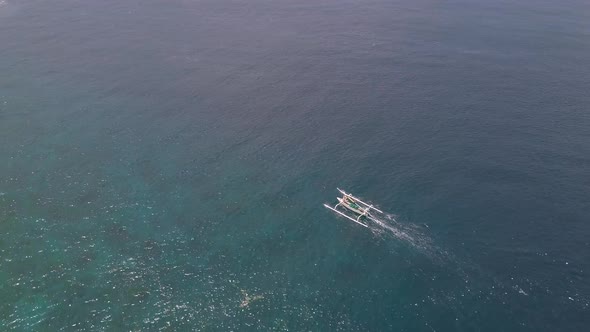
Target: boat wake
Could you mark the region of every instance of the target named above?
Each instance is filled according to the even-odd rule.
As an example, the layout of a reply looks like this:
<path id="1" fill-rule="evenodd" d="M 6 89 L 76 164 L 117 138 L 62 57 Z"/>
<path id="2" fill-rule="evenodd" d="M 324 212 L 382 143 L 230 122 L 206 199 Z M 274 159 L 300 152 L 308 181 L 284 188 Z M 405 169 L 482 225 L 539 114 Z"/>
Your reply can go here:
<path id="1" fill-rule="evenodd" d="M 427 230 L 422 226 L 410 223 L 404 223 L 398 222 L 393 214 L 390 214 L 379 209 L 374 205 L 348 193 L 338 187 L 337 189 L 343 196 L 337 198 L 338 203 L 333 206 L 324 203 L 324 207 L 360 225 L 369 229 L 375 236 L 385 240 L 390 239 L 394 239 L 399 243 L 404 243 L 409 245 L 432 258 L 443 258 L 447 256 L 446 252 L 437 249 L 430 237 L 426 235 Z"/>
<path id="2" fill-rule="evenodd" d="M 410 235 L 407 231 L 402 228 L 403 226 L 395 220 L 395 218 L 391 215 L 385 215 L 388 221 L 382 220 L 378 218 L 374 218 L 374 224 L 369 227 L 375 234 L 379 235 L 383 235 L 384 233 L 392 235 L 398 239 L 402 240 L 409 243 L 409 244 L 416 245 L 418 242 L 414 236 Z"/>
<path id="3" fill-rule="evenodd" d="M 451 259 L 446 251 L 440 249 L 428 234 L 428 227 L 425 225 L 420 225 L 412 223 L 401 222 L 397 221 L 394 215 L 386 213 L 379 215 L 372 215 L 372 221 L 368 225 L 369 230 L 378 238 L 385 241 L 394 240 L 400 244 L 405 244 L 417 250 L 434 261 L 438 261 L 442 263 Z"/>
<path id="4" fill-rule="evenodd" d="M 382 237 L 387 235 L 392 236 L 409 244 L 415 247 L 425 249 L 431 241 L 422 234 L 418 233 L 417 225 L 404 225 L 396 220 L 394 216 L 390 214 L 384 214 L 383 218 L 373 216 L 373 223 L 369 224 L 369 229 L 376 235 Z"/>

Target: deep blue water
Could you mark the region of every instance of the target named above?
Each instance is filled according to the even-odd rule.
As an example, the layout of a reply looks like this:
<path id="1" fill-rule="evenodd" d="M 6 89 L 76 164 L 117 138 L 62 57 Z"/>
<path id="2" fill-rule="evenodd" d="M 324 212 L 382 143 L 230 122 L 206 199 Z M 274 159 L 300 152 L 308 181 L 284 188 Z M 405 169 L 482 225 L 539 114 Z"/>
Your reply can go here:
<path id="1" fill-rule="evenodd" d="M 0 0 L 0 331 L 188 331 L 585 331 L 590 321 L 590 2 L 585 1 L 381 0 L 141 0 L 74 1 L 70 0 Z M 335 201 L 337 185 L 371 201 L 388 213 L 384 224 L 365 229 L 331 213 L 321 204 Z"/>

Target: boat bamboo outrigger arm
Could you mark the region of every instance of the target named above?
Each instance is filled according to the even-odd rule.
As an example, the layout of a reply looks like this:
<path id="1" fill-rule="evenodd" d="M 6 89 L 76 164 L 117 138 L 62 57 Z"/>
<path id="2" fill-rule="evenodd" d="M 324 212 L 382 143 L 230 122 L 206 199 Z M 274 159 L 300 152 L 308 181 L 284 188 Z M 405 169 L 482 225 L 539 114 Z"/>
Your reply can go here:
<path id="1" fill-rule="evenodd" d="M 354 196 L 349 193 L 347 193 L 339 188 L 336 189 L 346 197 L 348 197 L 352 199 L 358 203 L 360 203 L 366 207 L 370 209 L 372 209 L 376 211 L 377 212 L 382 213 L 384 212 L 376 208 L 372 205 L 365 202 Z"/>
<path id="2" fill-rule="evenodd" d="M 357 220 L 336 209 L 336 207 L 332 207 L 326 204 L 324 204 L 325 207 L 348 219 L 364 227 L 368 227 L 367 225 Z"/>
<path id="3" fill-rule="evenodd" d="M 382 211 L 352 195 L 338 188 L 337 189 L 343 196 L 337 198 L 338 202 L 334 207 L 324 204 L 325 207 L 348 219 L 353 221 L 356 223 L 365 227 L 368 227 L 368 225 L 360 221 L 362 217 L 375 221 L 374 217 L 370 213 L 370 211 L 373 210 L 379 213 L 383 213 Z M 343 212 L 337 209 L 341 206 L 347 211 L 354 213 L 352 216 Z"/>

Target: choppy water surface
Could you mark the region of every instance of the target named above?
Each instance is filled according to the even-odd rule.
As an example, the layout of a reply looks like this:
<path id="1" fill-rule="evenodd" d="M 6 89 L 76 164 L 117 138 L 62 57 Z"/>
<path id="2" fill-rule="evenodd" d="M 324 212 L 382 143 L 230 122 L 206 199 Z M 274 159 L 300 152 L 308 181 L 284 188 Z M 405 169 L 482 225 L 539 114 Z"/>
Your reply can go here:
<path id="1" fill-rule="evenodd" d="M 231 1 L 138 1 L 0 0 L 0 299 L 0 327 L 7 331 L 148 330 L 293 331 L 584 331 L 590 318 L 590 203 L 590 94 L 590 6 L 584 1 L 392 1 L 373 0 Z M 335 200 L 337 185 L 378 205 L 387 213 L 368 229 L 339 218 L 321 205 Z"/>

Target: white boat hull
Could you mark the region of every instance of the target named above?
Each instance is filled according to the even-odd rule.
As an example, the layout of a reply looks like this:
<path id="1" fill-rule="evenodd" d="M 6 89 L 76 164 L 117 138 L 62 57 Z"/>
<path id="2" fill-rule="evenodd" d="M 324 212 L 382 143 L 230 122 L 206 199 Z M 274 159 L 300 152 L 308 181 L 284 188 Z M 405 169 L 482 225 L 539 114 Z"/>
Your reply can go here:
<path id="1" fill-rule="evenodd" d="M 338 203 L 333 207 L 327 204 L 324 204 L 325 207 L 350 220 L 364 227 L 368 227 L 370 226 L 360 221 L 364 216 L 364 220 L 369 220 L 376 221 L 374 217 L 371 215 L 370 211 L 375 211 L 379 213 L 383 213 L 382 211 L 369 204 L 364 202 L 348 193 L 338 188 L 337 188 L 339 192 L 343 194 L 343 198 L 337 197 Z M 340 205 L 345 209 L 352 212 L 352 213 L 357 214 L 353 217 L 337 209 Z M 351 206 L 351 203 L 354 203 L 354 206 Z"/>
<path id="2" fill-rule="evenodd" d="M 372 205 L 368 204 L 369 203 L 364 202 L 358 198 L 338 188 L 337 189 L 338 191 L 344 195 L 345 195 L 355 200 L 356 203 L 359 203 L 371 209 L 376 211 L 377 212 L 382 213 L 384 212 L 376 208 Z"/>

